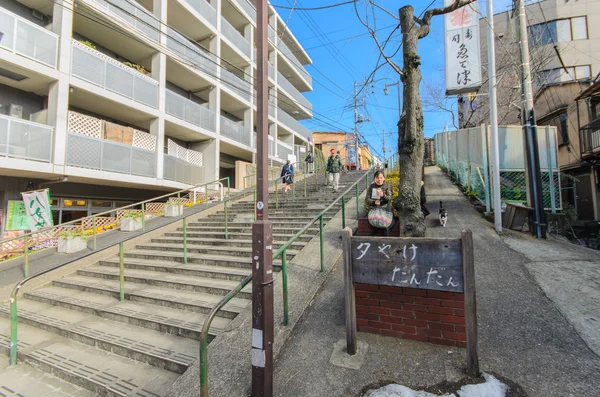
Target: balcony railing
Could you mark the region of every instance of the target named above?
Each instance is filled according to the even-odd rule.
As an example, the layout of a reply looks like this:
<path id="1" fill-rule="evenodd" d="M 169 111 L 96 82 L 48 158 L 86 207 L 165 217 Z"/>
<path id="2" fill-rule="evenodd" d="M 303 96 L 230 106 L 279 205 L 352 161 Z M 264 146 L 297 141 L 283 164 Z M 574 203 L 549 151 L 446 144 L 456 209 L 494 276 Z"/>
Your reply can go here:
<path id="1" fill-rule="evenodd" d="M 2 115 L 0 115 L 0 156 L 32 160 L 50 163 L 52 156 L 53 128 L 49 126 Z"/>
<path id="2" fill-rule="evenodd" d="M 274 66 L 269 63 L 268 64 L 268 77 L 269 77 L 274 80 L 276 79 L 276 75 Z"/>
<path id="3" fill-rule="evenodd" d="M 202 181 L 202 167 L 190 163 L 171 155 L 164 154 L 164 170 L 163 179 L 184 183 L 190 185 L 199 185 Z"/>
<path id="4" fill-rule="evenodd" d="M 592 153 L 600 150 L 600 118 L 589 124 L 582 127 L 581 130 L 581 154 L 587 154 Z"/>
<path id="5" fill-rule="evenodd" d="M 66 164 L 70 166 L 134 175 L 138 176 L 155 177 L 155 164 L 156 152 L 139 148 L 133 146 L 92 137 L 68 131 L 67 140 Z"/>
<path id="6" fill-rule="evenodd" d="M 269 40 L 275 45 L 277 45 L 278 38 L 275 30 L 270 24 L 268 27 L 268 40 Z"/>
<path id="7" fill-rule="evenodd" d="M 278 85 L 294 100 L 302 106 L 312 112 L 312 104 L 307 100 L 301 92 L 297 89 L 279 72 L 277 72 L 278 77 L 277 80 Z"/>
<path id="8" fill-rule="evenodd" d="M 268 104 L 268 113 L 270 117 L 276 118 L 276 113 L 277 109 L 276 105 L 269 101 Z"/>
<path id="9" fill-rule="evenodd" d="M 280 109 L 278 111 L 278 120 L 280 121 L 287 127 L 291 130 L 296 132 L 302 136 L 307 138 L 312 136 L 311 131 L 303 125 L 298 121 L 284 111 Z"/>
<path id="10" fill-rule="evenodd" d="M 234 1 L 240 6 L 240 8 L 244 10 L 248 15 L 253 22 L 256 22 L 256 12 L 257 14 L 255 7 L 251 4 L 249 0 L 238 0 Z"/>
<path id="11" fill-rule="evenodd" d="M 277 47 L 284 56 L 288 61 L 296 70 L 309 84 L 312 88 L 312 77 L 308 73 L 304 67 L 293 53 L 282 40 L 278 39 Z"/>
<path id="12" fill-rule="evenodd" d="M 203 51 L 194 43 L 170 27 L 167 30 L 168 33 L 166 46 L 177 55 L 181 57 L 184 61 L 192 63 L 194 67 L 206 73 L 210 76 L 214 78 L 216 77 L 217 65 L 216 57 Z"/>
<path id="13" fill-rule="evenodd" d="M 292 155 L 293 153 L 293 149 L 287 146 L 281 142 L 277 142 L 277 157 L 286 160 L 288 159 L 288 155 Z"/>
<path id="14" fill-rule="evenodd" d="M 269 157 L 273 157 L 274 155 L 274 138 L 270 135 L 268 135 L 268 153 Z M 256 150 L 257 140 L 257 133 L 253 132 L 252 148 Z"/>
<path id="15" fill-rule="evenodd" d="M 72 42 L 72 67 L 71 74 L 82 79 L 128 98 L 156 109 L 158 100 L 158 82 L 115 60 L 76 41 Z"/>
<path id="16" fill-rule="evenodd" d="M 29 58 L 52 67 L 56 69 L 57 63 L 57 58 L 58 42 L 59 36 L 42 27 L 34 24 L 0 7 L 0 29 L 4 35 L 0 41 L 0 47 L 3 47 L 15 53 Z"/>
<path id="17" fill-rule="evenodd" d="M 250 102 L 252 89 L 251 85 L 248 81 L 244 80 L 233 73 L 221 67 L 221 80 L 234 90 L 243 98 Z"/>
<path id="18" fill-rule="evenodd" d="M 116 15 L 129 24 L 152 39 L 158 41 L 160 34 L 160 20 L 149 11 L 135 1 L 131 0 L 112 0 L 108 1 L 102 0 L 83 0 L 89 3 L 97 3 L 106 9 L 112 14 Z"/>
<path id="19" fill-rule="evenodd" d="M 250 58 L 251 56 L 251 48 L 250 44 L 246 38 L 228 22 L 225 18 L 221 17 L 221 31 L 226 38 L 245 55 Z"/>
<path id="20" fill-rule="evenodd" d="M 242 125 L 226 118 L 221 115 L 221 135 L 230 139 L 237 142 L 250 147 L 251 145 L 251 132 L 249 128 Z"/>
<path id="21" fill-rule="evenodd" d="M 175 93 L 169 90 L 166 90 L 166 113 L 206 129 L 215 133 L 215 113 L 209 109 L 201 105 Z"/>
<path id="22" fill-rule="evenodd" d="M 216 28 L 217 17 L 217 13 L 214 7 L 209 3 L 205 0 L 179 0 L 185 2 L 186 2 L 201 15 L 205 18 Z"/>

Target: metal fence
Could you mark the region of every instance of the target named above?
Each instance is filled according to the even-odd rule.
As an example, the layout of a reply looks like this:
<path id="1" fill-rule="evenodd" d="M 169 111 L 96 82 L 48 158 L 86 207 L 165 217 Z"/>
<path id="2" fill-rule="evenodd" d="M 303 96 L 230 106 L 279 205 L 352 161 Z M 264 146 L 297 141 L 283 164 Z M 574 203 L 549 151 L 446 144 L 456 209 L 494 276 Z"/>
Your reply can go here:
<path id="1" fill-rule="evenodd" d="M 216 27 L 217 15 L 216 9 L 208 2 L 205 0 L 181 0 L 191 5 L 193 9 L 195 9 L 200 15 L 208 20 L 212 25 Z"/>
<path id="2" fill-rule="evenodd" d="M 251 48 L 250 44 L 246 38 L 225 19 L 226 18 L 221 17 L 221 31 L 224 36 L 236 47 L 245 55 L 250 58 L 251 56 Z"/>
<path id="3" fill-rule="evenodd" d="M 211 77 L 215 77 L 217 73 L 217 60 L 212 54 L 208 54 L 198 47 L 198 45 L 168 26 L 167 31 L 167 35 L 166 46 L 187 62 L 192 63 L 194 67 L 206 73 Z"/>
<path id="4" fill-rule="evenodd" d="M 202 167 L 190 163 L 169 154 L 164 154 L 164 170 L 163 174 L 164 179 L 175 181 L 192 185 L 199 185 L 202 181 Z"/>
<path id="5" fill-rule="evenodd" d="M 250 147 L 252 143 L 251 140 L 252 138 L 250 128 L 221 116 L 221 129 L 220 134 L 223 136 L 245 145 Z"/>
<path id="6" fill-rule="evenodd" d="M 46 162 L 51 162 L 52 152 L 53 128 L 49 126 L 2 115 L 0 115 L 0 156 L 18 158 Z"/>
<path id="7" fill-rule="evenodd" d="M 166 113 L 206 129 L 213 132 L 215 131 L 216 117 L 213 111 L 201 105 L 175 93 L 169 90 L 166 90 Z"/>
<path id="8" fill-rule="evenodd" d="M 110 2 L 102 0 L 94 0 L 92 1 L 99 4 L 128 23 L 154 40 L 158 41 L 160 33 L 160 20 L 149 11 L 135 1 L 121 0 L 110 0 Z"/>
<path id="9" fill-rule="evenodd" d="M 443 132 L 435 135 L 435 156 L 436 164 L 440 165 L 464 187 L 474 194 L 489 210 L 493 204 L 492 199 L 490 137 L 491 133 L 490 128 L 482 125 L 481 127 L 452 131 Z M 498 128 L 499 146 L 499 167 L 501 187 L 501 201 L 506 202 L 527 203 L 527 179 L 525 171 L 525 150 L 521 126 L 502 126 Z M 545 208 L 554 211 L 562 208 L 560 181 L 560 172 L 557 162 L 557 152 L 556 127 L 538 126 L 538 142 L 542 180 L 543 201 Z"/>

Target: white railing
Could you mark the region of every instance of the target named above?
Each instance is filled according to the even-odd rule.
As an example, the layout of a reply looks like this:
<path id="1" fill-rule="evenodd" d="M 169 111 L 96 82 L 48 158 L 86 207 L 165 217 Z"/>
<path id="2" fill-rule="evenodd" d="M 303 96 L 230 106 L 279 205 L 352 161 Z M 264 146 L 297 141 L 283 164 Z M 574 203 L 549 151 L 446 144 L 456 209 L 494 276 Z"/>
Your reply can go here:
<path id="1" fill-rule="evenodd" d="M 52 154 L 53 128 L 46 125 L 23 120 L 16 118 L 0 115 L 0 156 L 18 158 L 51 163 Z"/>
<path id="2" fill-rule="evenodd" d="M 226 18 L 221 17 L 221 31 L 226 38 L 245 55 L 250 58 L 251 56 L 251 48 L 250 44 L 246 38 L 225 19 Z"/>
<path id="3" fill-rule="evenodd" d="M 274 80 L 276 79 L 276 75 L 274 66 L 269 63 L 268 64 L 268 76 Z"/>
<path id="4" fill-rule="evenodd" d="M 277 107 L 276 104 L 275 104 L 270 101 L 268 103 L 268 113 L 270 117 L 276 118 Z"/>
<path id="5" fill-rule="evenodd" d="M 66 164 L 70 166 L 107 171 L 140 176 L 151 177 L 155 177 L 155 164 L 156 152 L 139 148 L 133 146 L 102 139 L 86 136 L 78 133 L 68 132 L 67 139 Z"/>
<path id="6" fill-rule="evenodd" d="M 278 120 L 280 121 L 291 130 L 296 132 L 302 136 L 307 137 L 311 137 L 311 131 L 303 125 L 298 121 L 284 111 L 280 109 L 278 111 Z"/>
<path id="7" fill-rule="evenodd" d="M 209 109 L 201 105 L 175 93 L 167 89 L 166 92 L 166 113 L 183 120 L 204 128 L 215 133 L 215 126 L 216 122 L 215 113 Z"/>
<path id="8" fill-rule="evenodd" d="M 251 147 L 251 132 L 249 128 L 241 124 L 235 122 L 225 117 L 221 116 L 221 129 L 220 134 L 225 137 L 242 144 Z"/>
<path id="9" fill-rule="evenodd" d="M 244 80 L 233 73 L 223 68 L 220 69 L 221 75 L 221 80 L 226 83 L 230 87 L 236 91 L 241 97 L 250 102 L 252 89 L 251 85 L 248 81 Z"/>
<path id="10" fill-rule="evenodd" d="M 176 55 L 181 57 L 184 61 L 192 63 L 194 67 L 206 73 L 216 79 L 217 63 L 216 57 L 203 51 L 194 43 L 170 27 L 167 30 L 168 34 L 166 44 L 169 49 L 173 51 Z"/>
<path id="11" fill-rule="evenodd" d="M 72 42 L 72 65 L 71 74 L 89 82 L 100 86 L 106 89 L 156 109 L 158 100 L 158 82 L 147 76 L 107 56 L 76 41 Z"/>
<path id="12" fill-rule="evenodd" d="M 268 25 L 268 40 L 269 40 L 275 45 L 277 45 L 278 38 L 275 29 L 270 25 Z"/>
<path id="13" fill-rule="evenodd" d="M 52 67 L 56 69 L 57 61 L 58 42 L 59 36 L 42 27 L 34 24 L 0 7 L 0 31 L 4 34 L 0 42 L 0 47 L 3 47 L 15 53 L 29 58 Z"/>
<path id="14" fill-rule="evenodd" d="M 214 7 L 209 3 L 205 0 L 179 0 L 185 2 L 186 2 L 201 15 L 207 20 L 216 28 L 217 17 L 217 13 Z"/>
<path id="15" fill-rule="evenodd" d="M 202 167 L 192 164 L 173 156 L 164 153 L 164 168 L 163 179 L 184 183 L 190 185 L 199 185 L 202 181 Z"/>
<path id="16" fill-rule="evenodd" d="M 274 140 L 273 136 L 269 135 L 268 136 L 268 153 L 269 157 L 273 157 L 274 153 Z M 256 150 L 257 140 L 257 133 L 253 132 L 252 148 Z"/>
<path id="17" fill-rule="evenodd" d="M 277 157 L 286 160 L 288 159 L 288 155 L 292 155 L 294 150 L 281 142 L 277 141 Z"/>
<path id="18" fill-rule="evenodd" d="M 278 85 L 294 100 L 299 104 L 307 109 L 312 113 L 312 104 L 304 96 L 301 92 L 297 89 L 279 72 L 277 72 L 278 77 L 277 80 Z"/>
<path id="19" fill-rule="evenodd" d="M 89 3 L 96 3 L 100 5 L 111 13 L 117 16 L 147 36 L 156 41 L 159 41 L 160 31 L 160 20 L 136 1 L 130 0 L 83 0 Z"/>
<path id="20" fill-rule="evenodd" d="M 252 21 L 256 23 L 256 18 L 257 12 L 253 4 L 251 4 L 249 0 L 236 0 L 236 2 L 240 7 L 240 8 L 246 12 Z"/>
<path id="21" fill-rule="evenodd" d="M 283 41 L 279 39 L 277 43 L 277 47 L 287 60 L 295 69 L 309 84 L 312 88 L 312 78 L 294 54 L 287 46 Z"/>

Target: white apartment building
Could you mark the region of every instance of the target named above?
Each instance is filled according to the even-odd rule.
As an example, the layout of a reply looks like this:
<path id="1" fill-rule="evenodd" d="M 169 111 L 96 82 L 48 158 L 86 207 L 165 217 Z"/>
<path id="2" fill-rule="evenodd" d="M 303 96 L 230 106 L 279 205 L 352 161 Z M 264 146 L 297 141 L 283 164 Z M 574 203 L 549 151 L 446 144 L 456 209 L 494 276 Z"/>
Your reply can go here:
<path id="1" fill-rule="evenodd" d="M 255 153 L 256 97 L 253 81 L 256 75 L 256 8 L 246 0 L 0 0 L 0 206 L 5 215 L 8 200 L 20 200 L 19 193 L 27 189 L 49 187 L 55 211 L 55 222 L 64 222 L 158 194 L 229 176 L 234 188 L 236 167 L 251 162 Z M 269 12 L 269 155 L 275 161 L 283 162 L 309 142 L 310 131 L 297 121 L 312 117 L 312 105 L 301 93 L 312 90 L 312 79 L 303 66 L 312 61 L 272 6 Z"/>

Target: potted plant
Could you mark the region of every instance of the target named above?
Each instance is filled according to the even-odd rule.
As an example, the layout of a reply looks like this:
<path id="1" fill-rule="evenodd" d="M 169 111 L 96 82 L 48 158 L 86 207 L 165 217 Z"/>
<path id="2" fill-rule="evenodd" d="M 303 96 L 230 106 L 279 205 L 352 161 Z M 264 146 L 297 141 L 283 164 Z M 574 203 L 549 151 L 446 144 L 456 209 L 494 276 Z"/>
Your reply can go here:
<path id="1" fill-rule="evenodd" d="M 77 230 L 64 231 L 59 234 L 58 245 L 58 253 L 63 253 L 68 254 L 76 252 L 87 249 L 87 237 L 82 230 L 76 229 Z"/>
<path id="2" fill-rule="evenodd" d="M 120 230 L 129 232 L 133 231 L 142 230 L 142 212 L 131 212 L 127 212 L 122 215 L 121 219 L 121 223 Z"/>
<path id="3" fill-rule="evenodd" d="M 183 214 L 183 202 L 177 200 L 173 200 L 166 203 L 164 209 L 164 216 L 167 217 L 175 217 L 179 216 Z"/>

